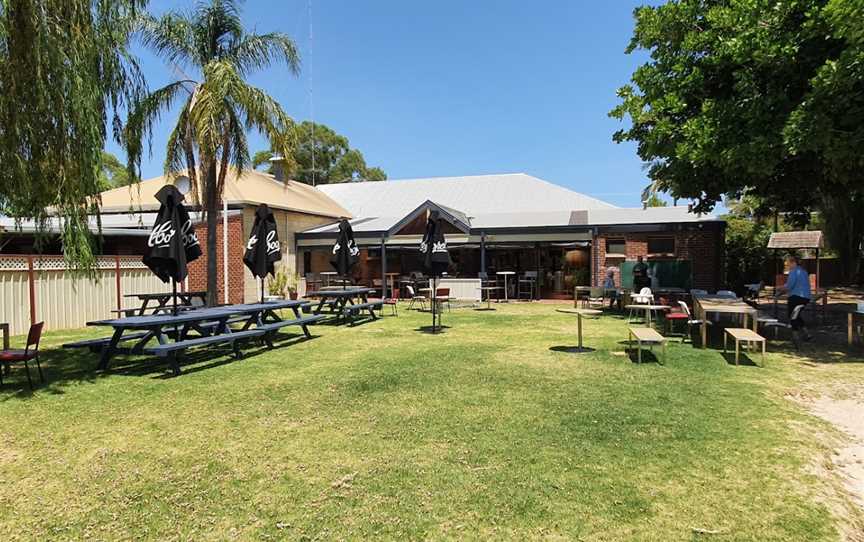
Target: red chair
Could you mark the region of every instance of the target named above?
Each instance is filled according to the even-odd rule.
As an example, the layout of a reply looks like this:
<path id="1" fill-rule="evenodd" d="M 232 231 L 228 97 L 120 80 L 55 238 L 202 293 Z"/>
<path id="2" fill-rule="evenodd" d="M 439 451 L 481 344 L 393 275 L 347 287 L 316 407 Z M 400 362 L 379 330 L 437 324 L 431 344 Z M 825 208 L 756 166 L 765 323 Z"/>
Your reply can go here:
<path id="1" fill-rule="evenodd" d="M 391 306 L 391 314 L 394 316 L 398 316 L 398 310 L 397 308 L 400 297 L 400 292 L 398 288 L 391 291 L 391 297 L 387 298 L 383 300 L 383 305 L 387 305 Z"/>
<path id="2" fill-rule="evenodd" d="M 40 322 L 35 324 L 31 325 L 28 335 L 25 349 L 12 349 L 0 351 L 0 365 L 5 366 L 0 369 L 0 385 L 3 385 L 2 376 L 3 370 L 7 369 L 9 365 L 14 363 L 23 362 L 25 366 L 28 381 L 31 391 L 33 388 L 32 380 L 30 375 L 28 362 L 35 359 L 40 378 L 44 384 L 44 378 L 39 361 L 39 355 L 38 350 L 42 332 L 44 326 L 44 322 Z"/>
<path id="3" fill-rule="evenodd" d="M 438 303 L 440 306 L 446 303 L 449 312 L 451 308 L 450 305 L 451 298 L 450 295 L 450 288 L 437 288 L 434 302 Z"/>

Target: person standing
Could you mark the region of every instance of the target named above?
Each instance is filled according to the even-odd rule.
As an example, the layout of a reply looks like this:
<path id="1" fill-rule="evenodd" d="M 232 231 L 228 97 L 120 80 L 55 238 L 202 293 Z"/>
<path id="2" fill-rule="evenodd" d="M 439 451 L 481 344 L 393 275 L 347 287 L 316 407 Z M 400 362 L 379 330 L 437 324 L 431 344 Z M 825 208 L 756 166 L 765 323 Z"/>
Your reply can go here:
<path id="1" fill-rule="evenodd" d="M 793 342 L 797 343 L 800 335 L 803 330 L 805 340 L 810 340 L 811 336 L 808 331 L 803 317 L 803 306 L 807 305 L 811 299 L 811 292 L 808 272 L 800 265 L 799 257 L 792 255 L 787 258 L 787 260 L 790 270 L 784 286 L 780 287 L 780 291 L 785 291 L 788 295 L 787 310 L 793 333 Z M 802 306 L 796 317 L 793 320 L 793 313 L 798 306 Z"/>
<path id="2" fill-rule="evenodd" d="M 644 263 L 644 259 L 641 255 L 637 257 L 637 262 L 634 266 L 632 271 L 633 277 L 633 289 L 634 293 L 640 293 L 643 288 L 650 287 L 651 285 L 650 279 L 648 275 L 648 266 Z"/>
<path id="3" fill-rule="evenodd" d="M 605 279 L 603 284 L 604 292 L 609 298 L 609 308 L 612 309 L 617 302 L 620 310 L 620 300 L 618 297 L 618 293 L 614 277 L 615 271 L 615 267 L 609 267 L 607 270 Z"/>

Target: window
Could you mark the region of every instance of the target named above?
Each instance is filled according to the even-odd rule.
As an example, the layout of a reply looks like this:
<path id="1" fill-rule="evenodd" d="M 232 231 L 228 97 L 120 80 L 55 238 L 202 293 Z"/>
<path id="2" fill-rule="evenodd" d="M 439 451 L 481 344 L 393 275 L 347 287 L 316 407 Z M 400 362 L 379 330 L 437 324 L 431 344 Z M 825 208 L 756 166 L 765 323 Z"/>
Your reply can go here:
<path id="1" fill-rule="evenodd" d="M 606 254 L 626 254 L 626 244 L 624 239 L 606 239 Z"/>
<path id="2" fill-rule="evenodd" d="M 648 238 L 647 249 L 649 254 L 675 254 L 675 239 L 671 237 L 663 237 L 661 238 Z"/>

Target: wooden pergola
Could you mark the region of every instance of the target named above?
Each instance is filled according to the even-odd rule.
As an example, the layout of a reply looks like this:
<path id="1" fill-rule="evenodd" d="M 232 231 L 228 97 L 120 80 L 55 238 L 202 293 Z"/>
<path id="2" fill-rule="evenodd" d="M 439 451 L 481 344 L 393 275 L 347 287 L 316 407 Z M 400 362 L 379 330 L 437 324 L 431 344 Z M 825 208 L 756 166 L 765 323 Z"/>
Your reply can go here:
<path id="1" fill-rule="evenodd" d="M 781 232 L 772 233 L 768 243 L 768 248 L 776 250 L 788 250 L 811 249 L 815 250 L 816 260 L 815 286 L 818 291 L 820 283 L 820 249 L 824 248 L 823 235 L 822 231 L 816 230 L 814 231 L 803 231 Z M 778 267 L 776 275 L 780 275 Z"/>

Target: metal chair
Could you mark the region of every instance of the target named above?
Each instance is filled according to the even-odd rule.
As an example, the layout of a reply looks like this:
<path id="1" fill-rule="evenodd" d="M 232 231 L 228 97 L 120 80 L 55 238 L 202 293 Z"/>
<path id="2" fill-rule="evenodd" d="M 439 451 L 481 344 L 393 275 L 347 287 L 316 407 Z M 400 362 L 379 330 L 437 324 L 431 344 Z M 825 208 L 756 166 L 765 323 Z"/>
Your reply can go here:
<path id="1" fill-rule="evenodd" d="M 600 306 L 601 309 L 605 307 L 604 288 L 600 287 L 592 287 L 589 292 L 588 301 L 588 308 Z"/>
<path id="2" fill-rule="evenodd" d="M 448 311 L 449 312 L 451 311 L 451 307 L 450 303 L 451 299 L 450 294 L 450 288 L 437 288 L 436 291 L 435 297 L 433 301 L 435 303 L 442 304 L 446 303 Z"/>
<path id="3" fill-rule="evenodd" d="M 391 315 L 398 316 L 398 304 L 400 297 L 400 293 L 399 289 L 394 289 L 391 293 L 391 297 L 383 299 L 382 312 L 383 310 L 383 306 L 386 305 L 391 307 Z"/>
<path id="4" fill-rule="evenodd" d="M 425 310 L 425 305 L 426 297 L 419 295 L 417 295 L 412 285 L 405 285 L 409 295 L 410 301 L 408 308 L 408 310 L 411 310 L 415 303 L 419 303 L 421 310 Z"/>
<path id="5" fill-rule="evenodd" d="M 535 298 L 535 294 L 537 281 L 537 271 L 526 271 L 518 281 L 518 288 L 517 297 L 522 300 L 523 294 L 527 295 L 527 299 L 531 300 Z"/>
<path id="6" fill-rule="evenodd" d="M 691 335 L 693 325 L 694 326 L 701 326 L 703 322 L 710 326 L 714 323 L 709 320 L 705 320 L 699 319 L 694 318 L 687 304 L 683 301 L 678 301 L 679 305 L 682 311 L 686 314 L 687 318 L 688 331 L 687 336 Z"/>
<path id="7" fill-rule="evenodd" d="M 44 321 L 31 325 L 28 334 L 25 349 L 12 349 L 0 351 L 0 365 L 8 366 L 14 363 L 24 362 L 28 383 L 31 390 L 33 389 L 33 385 L 29 370 L 29 360 L 35 360 L 40 378 L 44 384 L 44 378 L 39 361 L 39 345 L 44 324 Z M 2 374 L 5 366 L 0 369 L 0 385 L 3 385 Z"/>

